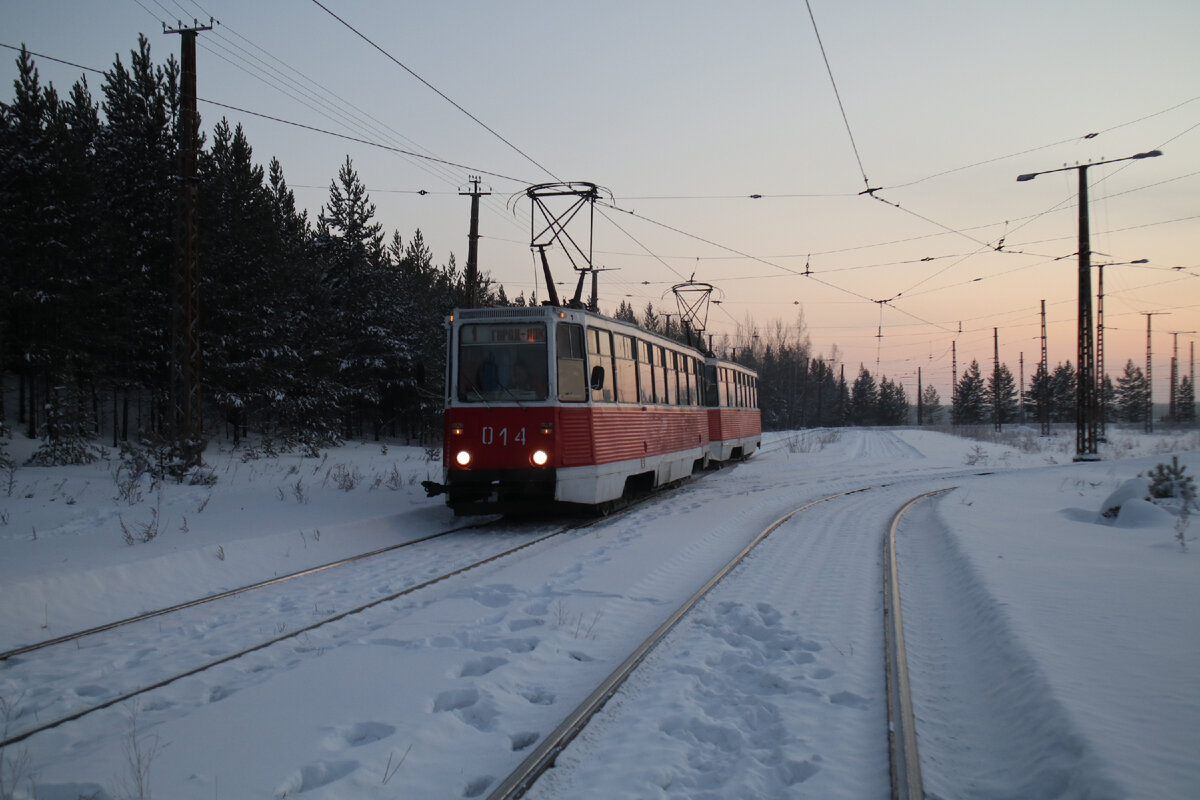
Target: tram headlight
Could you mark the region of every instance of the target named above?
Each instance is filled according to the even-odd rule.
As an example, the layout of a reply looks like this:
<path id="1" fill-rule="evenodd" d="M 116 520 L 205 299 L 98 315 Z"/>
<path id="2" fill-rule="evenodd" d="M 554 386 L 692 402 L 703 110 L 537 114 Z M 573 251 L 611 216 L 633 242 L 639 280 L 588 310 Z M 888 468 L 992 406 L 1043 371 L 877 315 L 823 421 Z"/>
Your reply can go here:
<path id="1" fill-rule="evenodd" d="M 461 450 L 456 454 L 455 459 L 457 464 L 462 467 L 466 467 L 470 464 L 471 458 L 471 454 L 465 450 Z"/>
<path id="2" fill-rule="evenodd" d="M 545 466 L 547 463 L 549 458 L 548 453 L 544 450 L 539 449 L 534 451 L 531 456 L 531 462 L 536 466 Z"/>

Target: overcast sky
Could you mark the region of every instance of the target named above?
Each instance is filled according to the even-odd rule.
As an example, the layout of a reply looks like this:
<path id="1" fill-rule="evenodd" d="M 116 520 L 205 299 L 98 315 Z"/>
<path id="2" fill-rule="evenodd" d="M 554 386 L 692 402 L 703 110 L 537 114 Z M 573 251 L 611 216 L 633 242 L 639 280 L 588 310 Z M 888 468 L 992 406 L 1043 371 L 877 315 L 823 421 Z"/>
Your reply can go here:
<path id="1" fill-rule="evenodd" d="M 530 248 L 530 203 L 519 194 L 531 183 L 587 180 L 611 192 L 596 209 L 593 245 L 603 311 L 622 301 L 676 311 L 671 286 L 691 278 L 713 284 L 722 302 L 709 311 L 708 329 L 744 342 L 751 317 L 762 335 L 802 319 L 817 354 L 838 353 L 850 378 L 861 365 L 906 384 L 914 400 L 917 368 L 948 399 L 953 344 L 960 372 L 974 358 L 989 370 L 998 327 L 1001 359 L 1017 374 L 1022 353 L 1027 381 L 1040 357 L 1040 300 L 1046 300 L 1050 362 L 1075 361 L 1077 281 L 1077 169 L 1018 183 L 1017 175 L 1162 149 L 1163 157 L 1089 168 L 1093 262 L 1126 263 L 1105 269 L 1106 370 L 1115 376 L 1128 358 L 1145 368 L 1147 312 L 1169 312 L 1152 318 L 1156 401 L 1164 402 L 1175 330 L 1184 371 L 1200 320 L 1200 7 L 1192 0 L 955 2 L 785 1 L 415 2 L 149 0 L 9 2 L 0 10 L 0 42 L 103 71 L 147 34 L 157 63 L 179 53 L 180 37 L 162 33 L 162 22 L 219 20 L 199 37 L 198 88 L 204 131 L 223 117 L 243 125 L 260 164 L 275 156 L 313 220 L 347 154 L 369 191 L 388 235 L 421 229 L 438 262 L 466 261 L 470 173 L 483 176 L 480 265 L 510 293 L 545 296 Z M 37 58 L 40 75 L 64 93 L 85 71 Z M 15 52 L 5 49 L 4 79 L 16 78 Z M 570 264 L 559 259 L 555 277 L 573 287 Z M 86 73 L 98 100 L 102 76 Z"/>

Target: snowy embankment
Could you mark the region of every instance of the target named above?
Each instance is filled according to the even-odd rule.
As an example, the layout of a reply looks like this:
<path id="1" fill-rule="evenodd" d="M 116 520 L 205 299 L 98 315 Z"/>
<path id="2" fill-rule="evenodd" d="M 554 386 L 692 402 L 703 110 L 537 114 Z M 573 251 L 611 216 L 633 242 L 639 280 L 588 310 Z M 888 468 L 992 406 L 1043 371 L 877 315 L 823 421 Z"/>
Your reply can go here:
<path id="1" fill-rule="evenodd" d="M 558 541 L 158 690 L 141 699 L 33 737 L 0 753 L 0 787 L 43 800 L 135 796 L 138 775 L 128 762 L 131 742 L 143 754 L 152 796 L 172 798 L 482 796 L 665 616 L 762 527 L 809 499 L 870 485 L 872 491 L 817 506 L 781 528 L 668 638 L 537 789 L 538 797 L 885 797 L 887 782 L 879 549 L 886 520 L 908 497 L 955 482 L 961 488 L 925 505 L 901 531 L 900 567 L 923 759 L 930 796 L 1193 796 L 1200 774 L 1189 736 L 1200 730 L 1200 712 L 1190 680 L 1200 669 L 1198 543 L 1180 548 L 1171 516 L 1103 521 L 1098 506 L 1121 482 L 1165 459 L 1158 456 L 1071 465 L 1061 449 L 982 444 L 930 431 L 806 431 L 777 440 L 780 447 Z M 439 473 L 419 449 L 360 444 L 335 449 L 322 460 L 291 457 L 242 462 L 236 452 L 207 454 L 218 480 L 213 486 L 128 486 L 109 464 L 57 469 L 18 467 L 0 490 L 0 650 L 429 533 L 455 523 L 444 507 L 423 497 L 418 482 Z M 338 568 L 295 587 L 254 593 L 233 606 L 82 644 L 77 657 L 0 664 L 0 692 L 12 727 L 54 703 L 83 706 L 158 672 L 181 653 L 224 647 L 217 623 L 271 632 L 339 605 L 436 572 L 476 545 L 464 544 L 386 563 Z M 1195 447 L 1195 440 L 1120 438 L 1122 455 Z M 1180 459 L 1194 474 L 1200 461 L 1189 452 Z M 158 536 L 138 541 L 151 524 Z"/>

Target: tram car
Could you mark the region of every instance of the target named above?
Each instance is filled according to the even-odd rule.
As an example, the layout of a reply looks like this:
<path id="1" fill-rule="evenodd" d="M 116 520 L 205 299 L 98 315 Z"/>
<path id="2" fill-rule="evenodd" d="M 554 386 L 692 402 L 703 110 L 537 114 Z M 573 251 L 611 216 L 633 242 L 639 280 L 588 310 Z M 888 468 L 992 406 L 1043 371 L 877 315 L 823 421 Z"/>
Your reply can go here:
<path id="1" fill-rule="evenodd" d="M 457 309 L 448 320 L 447 367 L 444 419 L 443 483 L 424 482 L 429 497 L 445 493 L 447 504 L 459 515 L 540 510 L 560 504 L 606 510 L 630 496 L 683 480 L 697 470 L 748 456 L 760 446 L 761 426 L 757 400 L 757 374 L 743 366 L 711 357 L 671 339 L 583 309 L 549 306 Z"/>

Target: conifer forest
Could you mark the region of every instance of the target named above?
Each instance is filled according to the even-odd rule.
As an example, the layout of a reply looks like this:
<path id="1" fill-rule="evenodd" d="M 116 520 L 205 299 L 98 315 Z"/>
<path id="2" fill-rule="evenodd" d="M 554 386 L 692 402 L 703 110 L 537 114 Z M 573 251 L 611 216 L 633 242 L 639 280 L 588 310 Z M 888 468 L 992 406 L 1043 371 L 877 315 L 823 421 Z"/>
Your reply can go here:
<path id="1" fill-rule="evenodd" d="M 152 446 L 170 440 L 174 311 L 173 280 L 178 234 L 181 136 L 180 69 L 174 58 L 155 65 L 147 39 L 140 37 L 135 50 L 117 58 L 94 89 L 82 75 L 65 96 L 40 81 L 35 57 L 22 50 L 10 99 L 0 103 L 0 281 L 8 290 L 0 294 L 0 432 L 41 438 L 44 463 L 86 462 L 104 447 Z M 443 317 L 466 297 L 464 276 L 451 253 L 442 262 L 427 246 L 420 231 L 386 233 L 349 156 L 329 183 L 329 195 L 315 219 L 299 208 L 278 161 L 257 156 L 242 129 L 222 119 L 206 126 L 198 144 L 200 373 L 204 436 L 240 442 L 252 434 L 257 447 L 312 450 L 345 439 L 391 438 L 434 446 L 440 440 L 444 366 Z M 835 346 L 828 357 L 815 354 L 800 318 L 798 325 L 751 326 L 753 347 L 731 348 L 729 340 L 712 343 L 718 352 L 758 369 L 764 429 L 785 429 L 833 425 L 956 424 L 1073 419 L 1075 373 L 1069 363 L 1038 370 L 1023 393 L 1006 366 L 970 364 L 956 380 L 953 398 L 941 398 L 932 384 L 909 386 L 839 362 Z M 1108 420 L 1139 421 L 1147 411 L 1145 378 L 1131 361 L 1115 382 L 1105 376 L 1102 394 Z M 639 312 L 623 301 L 608 314 L 671 334 L 670 317 L 649 306 Z M 537 298 L 511 298 L 484 273 L 476 293 L 484 305 L 523 305 Z M 1185 377 L 1180 389 L 1182 414 L 1194 415 L 1193 392 Z"/>

